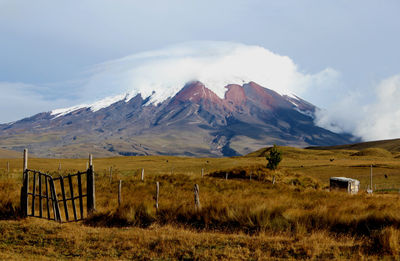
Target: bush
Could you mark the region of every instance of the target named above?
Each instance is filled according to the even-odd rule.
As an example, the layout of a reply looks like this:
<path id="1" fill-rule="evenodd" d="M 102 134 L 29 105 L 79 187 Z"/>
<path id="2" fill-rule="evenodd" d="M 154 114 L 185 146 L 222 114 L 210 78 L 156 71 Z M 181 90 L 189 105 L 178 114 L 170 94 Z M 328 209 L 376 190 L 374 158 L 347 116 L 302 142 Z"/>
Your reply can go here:
<path id="1" fill-rule="evenodd" d="M 269 154 L 267 154 L 266 158 L 268 162 L 267 167 L 269 169 L 273 170 L 277 169 L 278 166 L 282 159 L 282 153 L 278 150 L 276 145 L 275 145 L 269 150 Z"/>

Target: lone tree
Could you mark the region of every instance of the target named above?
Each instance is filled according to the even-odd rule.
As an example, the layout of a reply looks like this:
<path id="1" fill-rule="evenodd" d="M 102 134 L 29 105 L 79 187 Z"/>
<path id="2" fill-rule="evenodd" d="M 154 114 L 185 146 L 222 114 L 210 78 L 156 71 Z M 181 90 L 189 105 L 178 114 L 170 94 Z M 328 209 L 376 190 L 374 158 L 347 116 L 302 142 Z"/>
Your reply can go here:
<path id="1" fill-rule="evenodd" d="M 277 169 L 278 166 L 282 159 L 282 155 L 281 150 L 280 152 L 275 144 L 269 151 L 269 154 L 266 155 L 266 158 L 268 162 L 267 167 L 269 169 L 273 170 Z"/>

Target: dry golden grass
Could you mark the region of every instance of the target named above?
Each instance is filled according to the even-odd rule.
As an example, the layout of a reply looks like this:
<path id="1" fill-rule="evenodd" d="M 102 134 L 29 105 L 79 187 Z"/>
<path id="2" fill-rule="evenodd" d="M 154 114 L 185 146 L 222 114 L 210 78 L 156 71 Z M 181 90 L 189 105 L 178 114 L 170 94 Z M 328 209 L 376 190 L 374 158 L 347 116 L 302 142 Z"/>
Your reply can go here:
<path id="1" fill-rule="evenodd" d="M 129 259 L 140 260 L 259 260 L 304 259 L 308 258 L 315 259 L 350 258 L 357 259 L 367 255 L 354 249 L 359 247 L 362 242 L 347 236 L 333 236 L 324 232 L 316 231 L 308 235 L 301 235 L 295 236 L 283 233 L 276 234 L 262 233 L 253 236 L 241 233 L 235 234 L 230 234 L 207 231 L 200 232 L 187 229 L 182 229 L 171 226 L 154 226 L 144 229 L 134 227 L 128 228 L 96 228 L 75 224 L 59 225 L 55 223 L 29 218 L 26 222 L 0 221 L 0 229 L 3 236 L 0 240 L 0 258 L 16 260 L 27 259 L 81 259 L 114 260 Z"/>
<path id="2" fill-rule="evenodd" d="M 363 150 L 361 150 L 351 155 L 354 156 L 367 156 L 388 158 L 392 157 L 392 153 L 382 148 L 368 148 Z"/>
<path id="3" fill-rule="evenodd" d="M 361 192 L 357 195 L 326 191 L 329 176 L 342 176 L 357 177 L 364 183 L 369 180 L 369 165 L 374 164 L 374 182 L 395 184 L 400 183 L 399 160 L 393 157 L 351 156 L 356 151 L 312 151 L 283 147 L 283 160 L 278 171 L 270 171 L 264 168 L 265 159 L 260 157 L 248 157 L 213 159 L 207 158 L 151 157 L 136 157 L 95 159 L 97 211 L 84 222 L 63 224 L 33 218 L 12 220 L 19 215 L 19 192 L 21 181 L 21 160 L 5 160 L 0 160 L 0 224 L 0 259 L 123 259 L 191 259 L 206 260 L 337 259 L 397 259 L 400 252 L 400 210 L 399 193 L 376 193 L 372 196 Z M 61 161 L 62 173 L 86 169 L 86 160 L 72 160 L 30 159 L 29 168 L 56 173 Z M 194 209 L 193 186 L 196 182 L 200 187 L 201 210 Z M 156 181 L 160 182 L 160 209 L 156 211 L 153 199 Z M 122 205 L 118 207 L 117 198 L 118 180 L 122 180 Z M 140 169 L 145 168 L 145 182 L 140 181 Z M 11 173 L 7 174 L 4 166 L 10 161 Z M 110 184 L 109 167 L 113 165 L 113 176 Z M 207 175 L 201 178 L 202 167 Z M 274 176 L 277 184 L 271 184 Z M 227 172 L 229 179 L 224 180 Z"/>

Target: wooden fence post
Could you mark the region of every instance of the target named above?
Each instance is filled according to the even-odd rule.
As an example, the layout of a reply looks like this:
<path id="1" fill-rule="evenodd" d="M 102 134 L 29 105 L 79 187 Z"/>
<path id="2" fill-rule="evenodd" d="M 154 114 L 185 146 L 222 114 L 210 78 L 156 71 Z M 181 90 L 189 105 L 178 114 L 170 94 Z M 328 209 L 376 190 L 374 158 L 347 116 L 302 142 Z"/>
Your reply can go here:
<path id="1" fill-rule="evenodd" d="M 156 211 L 158 211 L 159 207 L 159 183 L 157 180 L 156 185 L 156 193 L 155 198 L 156 204 L 155 202 Z"/>
<path id="2" fill-rule="evenodd" d="M 119 180 L 118 193 L 118 205 L 120 208 L 122 199 L 121 196 L 122 184 L 122 180 Z"/>
<path id="3" fill-rule="evenodd" d="M 87 213 L 89 214 L 95 211 L 95 180 L 93 162 L 93 158 L 91 153 L 89 156 L 89 167 L 87 171 Z"/>
<path id="4" fill-rule="evenodd" d="M 272 183 L 274 185 L 276 181 L 275 178 L 275 176 L 273 176 Z"/>
<path id="5" fill-rule="evenodd" d="M 199 186 L 200 185 L 196 184 L 194 186 L 194 196 L 195 208 L 196 210 L 200 210 L 201 208 L 201 206 L 199 196 Z"/>
<path id="6" fill-rule="evenodd" d="M 252 172 L 250 172 L 250 177 L 249 178 L 251 182 L 252 179 Z"/>
<path id="7" fill-rule="evenodd" d="M 141 175 L 141 181 L 144 181 L 144 168 L 142 168 Z"/>
<path id="8" fill-rule="evenodd" d="M 89 154 L 89 167 L 93 167 L 93 158 L 92 154 Z"/>
<path id="9" fill-rule="evenodd" d="M 110 175 L 109 180 L 110 178 L 110 183 L 112 183 L 112 165 L 110 168 Z"/>
<path id="10" fill-rule="evenodd" d="M 24 149 L 23 162 L 23 170 L 26 171 L 24 170 L 28 169 L 28 149 Z"/>
<path id="11" fill-rule="evenodd" d="M 225 176 L 226 180 L 228 180 L 228 171 Z"/>
<path id="12" fill-rule="evenodd" d="M 201 171 L 201 176 L 203 179 L 204 175 L 204 168 L 202 168 Z"/>
<path id="13" fill-rule="evenodd" d="M 27 171 L 28 167 L 28 149 L 24 149 L 23 160 L 23 185 L 21 189 L 20 205 L 21 207 L 22 215 L 25 217 L 29 216 L 28 215 L 28 199 L 29 179 L 29 172 Z"/>

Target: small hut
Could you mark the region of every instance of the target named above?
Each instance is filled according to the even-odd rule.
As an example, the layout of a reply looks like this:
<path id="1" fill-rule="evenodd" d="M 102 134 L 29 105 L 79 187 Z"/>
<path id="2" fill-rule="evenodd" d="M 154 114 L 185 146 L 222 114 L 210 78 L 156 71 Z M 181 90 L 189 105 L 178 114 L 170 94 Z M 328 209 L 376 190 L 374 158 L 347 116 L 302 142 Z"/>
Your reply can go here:
<path id="1" fill-rule="evenodd" d="M 359 190 L 360 183 L 359 180 L 343 177 L 331 177 L 330 180 L 330 190 L 344 190 L 351 194 L 357 194 Z"/>

